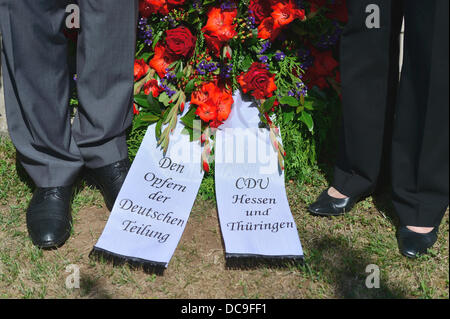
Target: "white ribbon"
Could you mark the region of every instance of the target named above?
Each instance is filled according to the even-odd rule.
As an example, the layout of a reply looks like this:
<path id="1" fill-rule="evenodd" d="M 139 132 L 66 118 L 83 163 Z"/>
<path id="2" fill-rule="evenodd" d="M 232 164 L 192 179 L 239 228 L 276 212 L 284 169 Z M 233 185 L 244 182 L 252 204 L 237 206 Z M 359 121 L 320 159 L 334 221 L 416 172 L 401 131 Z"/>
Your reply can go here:
<path id="1" fill-rule="evenodd" d="M 268 129 L 258 129 L 259 120 L 258 111 L 255 104 L 250 101 L 244 101 L 238 92 L 234 97 L 235 103 L 230 117 L 217 133 L 216 138 L 216 151 L 215 178 L 217 203 L 221 228 L 224 239 L 227 258 L 252 257 L 297 259 L 303 259 L 303 252 L 296 225 L 290 210 L 285 188 L 284 173 L 279 171 L 277 154 L 271 144 L 269 133 Z"/>
<path id="2" fill-rule="evenodd" d="M 167 267 L 177 246 L 185 228 L 203 177 L 203 173 L 200 165 L 201 147 L 198 143 L 190 143 L 188 135 L 180 134 L 183 127 L 180 122 L 175 131 L 166 156 L 157 145 L 157 140 L 155 134 L 155 124 L 149 127 L 135 159 L 114 206 L 106 226 L 94 249 L 95 252 L 108 256 L 116 257 L 120 260 L 134 262 L 146 266 Z"/>

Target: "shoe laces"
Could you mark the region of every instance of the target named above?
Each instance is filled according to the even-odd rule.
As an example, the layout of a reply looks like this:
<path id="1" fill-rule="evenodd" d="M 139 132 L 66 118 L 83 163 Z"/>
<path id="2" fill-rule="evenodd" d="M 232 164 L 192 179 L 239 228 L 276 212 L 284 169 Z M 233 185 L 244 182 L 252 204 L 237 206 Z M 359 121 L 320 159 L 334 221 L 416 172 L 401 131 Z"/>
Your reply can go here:
<path id="1" fill-rule="evenodd" d="M 41 194 L 44 199 L 47 199 L 51 197 L 55 197 L 55 196 L 59 198 L 61 197 L 61 193 L 62 189 L 58 187 L 54 187 L 50 188 L 43 188 L 39 190 Z"/>

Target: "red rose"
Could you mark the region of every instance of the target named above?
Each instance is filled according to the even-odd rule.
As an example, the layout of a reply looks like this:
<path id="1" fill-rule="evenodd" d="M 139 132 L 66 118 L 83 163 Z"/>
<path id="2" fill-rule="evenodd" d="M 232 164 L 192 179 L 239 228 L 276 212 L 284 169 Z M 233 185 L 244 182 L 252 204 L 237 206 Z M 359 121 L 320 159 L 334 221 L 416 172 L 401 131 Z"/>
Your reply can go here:
<path id="1" fill-rule="evenodd" d="M 325 6 L 326 4 L 326 0 L 310 0 L 310 9 L 311 13 L 313 13 L 317 12 L 320 8 Z"/>
<path id="2" fill-rule="evenodd" d="M 330 13 L 326 14 L 327 18 L 334 20 L 336 19 L 337 20 L 345 24 L 348 20 L 348 13 L 345 0 L 338 0 L 333 2 L 330 6 Z"/>
<path id="3" fill-rule="evenodd" d="M 185 2 L 185 0 L 167 0 L 167 3 L 173 6 L 180 6 L 184 4 Z"/>
<path id="4" fill-rule="evenodd" d="M 163 15 L 167 15 L 169 12 L 166 0 L 145 0 L 145 1 L 149 8 L 148 11 L 154 13 L 158 13 Z"/>
<path id="5" fill-rule="evenodd" d="M 156 13 L 153 6 L 149 5 L 148 3 L 144 1 L 140 1 L 139 4 L 139 12 L 142 17 L 147 18 L 151 16 L 152 14 Z"/>
<path id="6" fill-rule="evenodd" d="M 191 56 L 196 44 L 197 39 L 191 32 L 188 28 L 182 26 L 174 29 L 168 30 L 167 29 L 166 34 L 167 52 L 175 57 L 181 57 L 188 58 Z"/>
<path id="7" fill-rule="evenodd" d="M 319 51 L 313 47 L 311 47 L 311 53 L 314 58 L 314 62 L 312 66 L 308 69 L 305 75 L 305 79 L 309 88 L 312 88 L 313 86 L 317 86 L 322 89 L 329 87 L 327 80 L 327 78 L 334 75 L 334 70 L 339 66 L 338 62 L 334 59 L 332 51 Z"/>
<path id="8" fill-rule="evenodd" d="M 263 99 L 268 98 L 273 96 L 273 92 L 277 89 L 275 82 L 275 75 L 270 73 L 265 64 L 254 62 L 250 68 L 247 73 L 243 73 L 238 78 L 239 83 L 244 93 L 250 92 L 255 98 L 259 99 Z"/>
<path id="9" fill-rule="evenodd" d="M 271 12 L 270 3 L 266 0 L 251 0 L 249 6 L 249 11 L 251 16 L 254 17 L 256 24 L 260 24 L 264 19 L 270 16 Z"/>
<path id="10" fill-rule="evenodd" d="M 205 33 L 204 36 L 208 48 L 212 54 L 218 57 L 220 56 L 224 43 L 217 37 L 213 35 L 210 35 Z"/>
<path id="11" fill-rule="evenodd" d="M 314 59 L 314 66 L 318 74 L 322 76 L 329 76 L 333 71 L 333 70 L 339 66 L 339 63 L 335 60 L 333 56 L 333 52 L 331 50 L 325 51 L 319 51 L 315 48 L 311 48 L 311 54 L 313 55 Z"/>

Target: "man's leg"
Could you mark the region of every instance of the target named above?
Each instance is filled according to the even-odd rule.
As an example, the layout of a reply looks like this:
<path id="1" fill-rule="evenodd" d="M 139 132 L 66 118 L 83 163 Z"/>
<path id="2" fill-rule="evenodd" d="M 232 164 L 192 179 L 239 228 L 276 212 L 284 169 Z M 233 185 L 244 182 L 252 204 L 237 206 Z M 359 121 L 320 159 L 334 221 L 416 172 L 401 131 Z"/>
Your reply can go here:
<path id="1" fill-rule="evenodd" d="M 445 0 L 434 0 L 426 3 L 416 0 L 408 0 L 405 9 L 405 59 L 398 101 L 393 142 L 393 201 L 402 226 L 433 227 L 439 226 L 449 203 L 449 98 L 448 87 L 449 83 L 448 74 L 449 66 L 448 17 L 449 3 Z"/>
<path id="2" fill-rule="evenodd" d="M 73 133 L 87 167 L 93 169 L 100 168 L 124 159 L 128 157 L 125 131 L 132 124 L 133 69 L 135 53 L 135 42 L 137 14 L 137 0 L 84 0 L 80 2 L 81 28 L 78 40 L 78 47 L 77 70 L 78 75 L 77 84 L 80 107 L 74 122 Z"/>
<path id="3" fill-rule="evenodd" d="M 80 0 L 81 28 L 78 41 L 78 50 L 77 69 L 78 75 L 77 86 L 80 105 L 73 127 L 73 134 L 87 167 L 86 173 L 99 187 L 104 195 L 107 207 L 111 210 L 116 198 L 125 179 L 129 167 L 126 137 L 126 131 L 132 123 L 132 112 L 134 69 L 136 27 L 138 11 L 138 2 L 134 0 Z"/>
<path id="4" fill-rule="evenodd" d="M 20 161 L 37 186 L 27 211 L 26 219 L 29 234 L 34 244 L 43 248 L 51 248 L 60 246 L 69 238 L 71 227 L 70 201 L 72 193 L 72 185 L 84 163 L 71 133 L 69 102 L 69 74 L 67 64 L 67 41 L 62 32 L 67 1 L 53 0 L 0 0 L 0 25 L 3 37 L 2 61 L 3 65 L 6 109 L 10 136 L 18 151 Z"/>
<path id="5" fill-rule="evenodd" d="M 64 21 L 66 1 L 54 0 L 0 0 L 0 25 L 3 37 L 2 62 L 3 66 L 6 110 L 10 136 L 19 153 L 20 161 L 38 187 L 55 187 L 72 185 L 83 164 L 82 158 L 71 134 L 69 100 L 69 75 L 67 65 L 67 41 L 61 31 Z"/>

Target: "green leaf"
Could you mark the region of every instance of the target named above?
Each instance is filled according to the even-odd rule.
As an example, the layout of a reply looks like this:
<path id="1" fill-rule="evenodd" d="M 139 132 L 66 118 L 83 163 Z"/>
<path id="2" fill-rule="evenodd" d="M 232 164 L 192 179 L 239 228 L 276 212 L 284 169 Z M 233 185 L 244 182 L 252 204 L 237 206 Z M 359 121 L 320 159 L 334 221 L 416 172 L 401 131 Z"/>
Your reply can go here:
<path id="1" fill-rule="evenodd" d="M 195 87 L 195 81 L 194 79 L 189 81 L 185 88 L 185 94 L 188 95 L 189 95 L 194 91 Z"/>
<path id="2" fill-rule="evenodd" d="M 154 98 L 152 94 L 149 94 L 147 98 L 147 99 L 149 103 L 149 111 L 155 114 L 156 115 L 160 115 L 162 110 L 160 102 Z"/>
<path id="3" fill-rule="evenodd" d="M 185 125 L 187 127 L 192 129 L 193 127 L 193 121 L 195 120 L 196 116 L 195 112 L 196 110 L 196 109 L 192 107 L 186 114 L 186 115 L 181 118 L 181 120 Z"/>
<path id="4" fill-rule="evenodd" d="M 263 112 L 269 112 L 273 107 L 275 101 L 277 97 L 275 96 L 272 97 L 268 99 L 263 103 L 262 108 Z"/>
<path id="5" fill-rule="evenodd" d="M 289 96 L 284 96 L 286 97 L 283 97 L 279 100 L 280 104 L 287 105 L 294 107 L 298 107 L 300 104 L 298 100 L 293 97 Z"/>
<path id="6" fill-rule="evenodd" d="M 294 119 L 294 112 L 292 111 L 290 112 L 285 112 L 284 115 L 284 119 L 285 123 L 289 123 L 293 121 Z"/>
<path id="7" fill-rule="evenodd" d="M 194 133 L 193 129 L 188 127 L 184 127 L 182 131 L 181 130 L 181 134 L 185 135 L 189 135 L 191 143 L 192 142 L 193 142 L 194 137 Z"/>
<path id="8" fill-rule="evenodd" d="M 153 42 L 152 49 L 154 50 L 159 41 L 163 34 L 163 31 L 162 30 L 158 32 L 155 36 L 153 40 Z"/>
<path id="9" fill-rule="evenodd" d="M 314 110 L 314 105 L 313 101 L 305 101 L 304 106 L 305 109 L 313 111 L 311 110 Z"/>
<path id="10" fill-rule="evenodd" d="M 148 60 L 150 57 L 152 53 L 148 52 L 143 53 L 140 57 L 140 58 L 144 59 L 144 61 L 148 61 Z"/>
<path id="11" fill-rule="evenodd" d="M 159 98 L 159 102 L 163 103 L 166 107 L 169 106 L 170 98 L 167 94 L 166 92 L 162 92 L 164 93 L 160 94 Z"/>
<path id="12" fill-rule="evenodd" d="M 134 99 L 135 103 L 136 103 L 141 106 L 145 108 L 149 108 L 150 106 L 150 104 L 148 100 L 147 95 L 143 94 L 137 94 L 139 95 L 135 95 Z"/>
<path id="13" fill-rule="evenodd" d="M 252 60 L 251 56 L 246 56 L 242 63 L 242 65 L 241 65 L 244 72 L 248 71 L 248 70 L 251 66 L 253 63 L 253 58 Z"/>
<path id="14" fill-rule="evenodd" d="M 161 136 L 162 132 L 162 127 L 163 121 L 164 120 L 160 119 L 157 124 L 155 130 L 155 134 L 157 139 L 159 140 Z"/>
<path id="15" fill-rule="evenodd" d="M 300 119 L 302 122 L 306 124 L 310 132 L 313 132 L 314 128 L 314 123 L 311 114 L 307 112 L 302 112 Z"/>
<path id="16" fill-rule="evenodd" d="M 141 118 L 142 121 L 150 123 L 154 123 L 160 120 L 160 117 L 153 114 L 144 114 Z"/>

